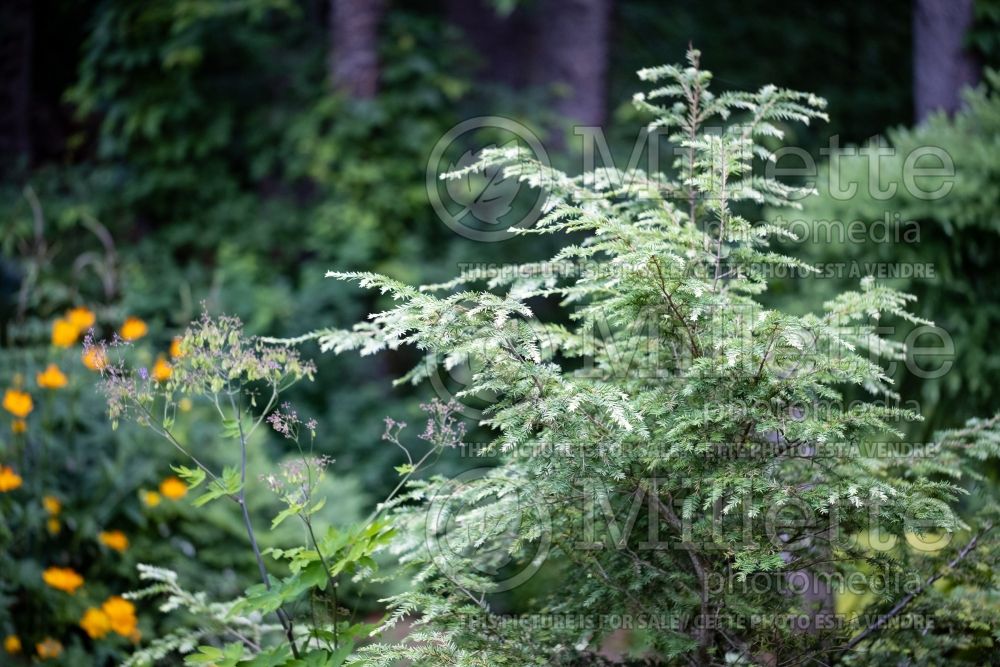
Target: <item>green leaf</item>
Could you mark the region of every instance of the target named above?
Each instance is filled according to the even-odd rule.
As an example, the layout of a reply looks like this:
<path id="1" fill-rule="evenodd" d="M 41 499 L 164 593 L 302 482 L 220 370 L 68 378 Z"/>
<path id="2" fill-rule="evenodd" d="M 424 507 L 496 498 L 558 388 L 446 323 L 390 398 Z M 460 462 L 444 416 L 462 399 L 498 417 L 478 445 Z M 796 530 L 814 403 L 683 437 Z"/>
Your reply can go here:
<path id="1" fill-rule="evenodd" d="M 192 505 L 196 507 L 200 507 L 205 505 L 210 502 L 229 495 L 228 494 L 225 489 L 220 486 L 218 482 L 213 481 L 207 488 L 204 493 L 192 502 Z"/>
<path id="2" fill-rule="evenodd" d="M 199 486 L 206 478 L 206 474 L 204 470 L 200 468 L 191 468 L 181 465 L 177 465 L 170 468 L 182 479 L 188 484 L 189 489 L 193 489 Z"/>
<path id="3" fill-rule="evenodd" d="M 223 436 L 230 439 L 238 439 L 241 435 L 241 430 L 239 421 L 232 419 L 223 419 Z"/>
<path id="4" fill-rule="evenodd" d="M 244 648 L 242 643 L 235 642 L 227 644 L 223 649 L 211 646 L 198 646 L 198 653 L 187 656 L 185 660 L 185 664 L 192 665 L 211 665 L 215 667 L 234 667 L 242 660 Z"/>
<path id="5" fill-rule="evenodd" d="M 280 512 L 273 518 L 271 525 L 272 530 L 278 526 L 287 519 L 298 514 L 302 508 L 298 505 L 291 505 Z"/>
<path id="6" fill-rule="evenodd" d="M 311 509 L 309 509 L 307 514 L 310 516 L 318 512 L 325 506 L 326 502 L 326 497 L 324 497 L 316 503 Z"/>

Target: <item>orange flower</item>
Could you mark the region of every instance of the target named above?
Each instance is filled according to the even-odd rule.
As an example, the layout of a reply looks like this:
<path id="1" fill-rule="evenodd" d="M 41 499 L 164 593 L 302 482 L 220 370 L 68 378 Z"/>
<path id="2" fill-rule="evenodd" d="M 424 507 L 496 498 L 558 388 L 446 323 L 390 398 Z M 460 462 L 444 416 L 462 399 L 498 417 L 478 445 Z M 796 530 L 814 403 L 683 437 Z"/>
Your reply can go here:
<path id="1" fill-rule="evenodd" d="M 155 491 L 146 490 L 142 492 L 141 497 L 143 503 L 149 507 L 155 507 L 159 505 L 161 501 L 161 495 Z"/>
<path id="2" fill-rule="evenodd" d="M 172 358 L 178 358 L 182 356 L 183 352 L 181 344 L 182 339 L 178 336 L 173 338 L 169 349 L 169 353 Z"/>
<path id="3" fill-rule="evenodd" d="M 94 371 L 102 371 L 108 364 L 107 355 L 103 349 L 99 347 L 91 347 L 84 351 L 82 357 L 82 361 L 87 368 Z"/>
<path id="4" fill-rule="evenodd" d="M 127 537 L 122 531 L 115 530 L 113 531 L 101 532 L 98 536 L 99 540 L 106 546 L 119 552 L 123 552 L 129 547 L 129 541 Z"/>
<path id="5" fill-rule="evenodd" d="M 10 654 L 14 654 L 19 653 L 22 649 L 22 645 L 20 639 L 17 635 L 9 635 L 5 637 L 3 644 L 5 651 Z"/>
<path id="6" fill-rule="evenodd" d="M 46 524 L 48 532 L 52 535 L 58 535 L 61 531 L 61 523 L 59 519 L 55 517 L 51 517 L 47 520 Z"/>
<path id="7" fill-rule="evenodd" d="M 7 389 L 5 393 L 2 405 L 4 409 L 19 418 L 25 418 L 33 409 L 33 402 L 30 394 L 16 389 Z"/>
<path id="8" fill-rule="evenodd" d="M 65 348 L 71 347 L 77 341 L 80 331 L 71 321 L 64 319 L 58 319 L 53 322 L 51 336 L 51 341 L 54 346 Z"/>
<path id="9" fill-rule="evenodd" d="M 93 639 L 101 639 L 111 631 L 111 621 L 107 614 L 100 609 L 91 607 L 87 609 L 79 624 L 82 629 Z"/>
<path id="10" fill-rule="evenodd" d="M 65 387 L 68 382 L 67 376 L 53 363 L 50 363 L 45 370 L 45 371 L 36 375 L 36 379 L 39 386 L 48 389 L 57 389 Z"/>
<path id="11" fill-rule="evenodd" d="M 23 482 L 22 478 L 8 466 L 0 466 L 0 493 L 14 490 L 21 486 Z"/>
<path id="12" fill-rule="evenodd" d="M 50 567 L 45 570 L 42 576 L 45 583 L 55 589 L 64 591 L 70 594 L 74 594 L 78 588 L 84 584 L 84 579 L 71 568 Z"/>
<path id="13" fill-rule="evenodd" d="M 119 331 L 121 338 L 127 341 L 133 341 L 143 337 L 147 334 L 148 328 L 145 322 L 136 317 L 128 317 L 122 325 Z"/>
<path id="14" fill-rule="evenodd" d="M 43 497 L 42 502 L 43 506 L 48 514 L 53 515 L 58 515 L 61 511 L 61 503 L 59 499 L 52 495 L 47 495 Z"/>
<path id="15" fill-rule="evenodd" d="M 118 596 L 111 596 L 102 604 L 102 611 L 106 614 L 109 619 L 112 630 L 123 637 L 128 637 L 136 630 L 137 622 L 134 605 L 130 602 Z"/>
<path id="16" fill-rule="evenodd" d="M 153 366 L 151 374 L 154 380 L 161 382 L 165 382 L 172 374 L 172 366 L 165 359 L 162 354 L 160 355 Z"/>
<path id="17" fill-rule="evenodd" d="M 65 319 L 75 327 L 79 333 L 85 331 L 94 325 L 96 319 L 94 313 L 86 307 L 81 306 L 68 310 L 65 315 Z"/>
<path id="18" fill-rule="evenodd" d="M 21 419 L 14 419 L 11 424 L 11 429 L 14 434 L 18 434 L 26 432 L 27 428 L 27 424 L 25 420 Z"/>
<path id="19" fill-rule="evenodd" d="M 36 644 L 36 649 L 38 657 L 44 660 L 57 658 L 63 653 L 63 647 L 60 642 L 50 637 L 46 637 L 42 642 Z"/>
<path id="20" fill-rule="evenodd" d="M 187 493 L 188 489 L 186 484 L 177 477 L 168 477 L 161 482 L 159 489 L 162 495 L 172 500 L 177 500 L 184 497 Z"/>

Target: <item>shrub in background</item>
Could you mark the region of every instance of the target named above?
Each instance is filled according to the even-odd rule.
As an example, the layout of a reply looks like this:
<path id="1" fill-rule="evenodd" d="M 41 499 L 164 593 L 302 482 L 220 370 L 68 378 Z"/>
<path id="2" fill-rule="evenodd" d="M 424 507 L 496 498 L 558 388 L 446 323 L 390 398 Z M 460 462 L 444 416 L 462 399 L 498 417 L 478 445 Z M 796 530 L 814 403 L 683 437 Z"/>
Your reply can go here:
<path id="1" fill-rule="evenodd" d="M 995 157 L 1000 146 L 1000 75 L 988 70 L 985 83 L 965 94 L 967 107 L 951 119 L 940 113 L 914 129 L 894 128 L 879 140 L 884 154 L 878 158 L 878 176 L 870 167 L 873 156 L 852 148 L 841 151 L 822 167 L 816 182 L 820 195 L 803 201 L 803 209 L 790 215 L 773 211 L 765 217 L 802 221 L 811 232 L 795 245 L 809 261 L 826 264 L 880 263 L 890 267 L 931 267 L 933 275 L 889 279 L 885 282 L 917 296 L 916 311 L 942 328 L 949 338 L 929 335 L 911 343 L 941 349 L 946 356 L 917 360 L 930 374 L 915 373 L 901 364 L 895 377 L 901 393 L 919 401 L 926 422 L 911 430 L 917 437 L 928 438 L 935 429 L 958 427 L 967 419 L 991 411 L 997 400 L 995 388 L 1000 380 L 1000 359 L 990 344 L 992 333 L 1000 324 L 1000 308 L 994 302 L 993 261 L 1000 249 L 1000 228 L 994 211 L 1000 194 L 1000 164 Z M 809 280 L 782 281 L 777 301 L 800 311 L 833 296 L 853 280 L 846 273 Z M 863 234 L 846 237 L 842 230 L 852 225 Z M 910 332 L 905 330 L 894 337 L 899 341 Z M 841 194 L 851 187 L 856 188 L 852 195 Z"/>

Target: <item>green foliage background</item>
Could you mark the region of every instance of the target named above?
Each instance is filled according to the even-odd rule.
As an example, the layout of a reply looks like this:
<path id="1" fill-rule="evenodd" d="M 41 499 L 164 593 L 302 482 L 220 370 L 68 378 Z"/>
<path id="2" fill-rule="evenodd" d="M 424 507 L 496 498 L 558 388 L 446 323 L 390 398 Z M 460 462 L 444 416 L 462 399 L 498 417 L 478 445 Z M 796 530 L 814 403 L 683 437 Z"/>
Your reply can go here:
<path id="1" fill-rule="evenodd" d="M 550 241 L 482 244 L 458 238 L 435 217 L 425 193 L 423 166 L 433 143 L 460 119 L 483 113 L 509 115 L 539 129 L 554 121 L 530 93 L 505 91 L 480 80 L 474 50 L 430 2 L 393 3 L 381 36 L 382 92 L 374 101 L 351 101 L 330 92 L 324 67 L 329 40 L 316 3 L 303 0 L 243 0 L 232 2 L 102 0 L 96 3 L 44 0 L 36 4 L 39 23 L 34 93 L 44 134 L 35 162 L 7 175 L 0 188 L 0 320 L 0 379 L 8 386 L 17 372 L 31 378 L 46 353 L 47 326 L 67 307 L 81 303 L 99 309 L 108 324 L 130 313 L 149 321 L 157 350 L 199 312 L 203 300 L 211 311 L 237 314 L 259 335 L 293 336 L 328 325 L 357 321 L 388 302 L 323 280 L 326 269 L 378 271 L 412 284 L 449 278 L 461 261 L 526 261 L 549 255 Z M 941 145 L 955 156 L 960 174 L 954 195 L 930 208 L 904 199 L 877 205 L 861 198 L 843 206 L 821 194 L 805 215 L 876 220 L 887 205 L 922 223 L 923 237 L 917 246 L 824 248 L 813 257 L 935 262 L 942 274 L 934 283 L 897 285 L 920 295 L 919 312 L 953 332 L 958 353 L 956 370 L 937 383 L 902 382 L 900 390 L 926 407 L 922 436 L 995 409 L 1000 356 L 989 343 L 1000 313 L 996 305 L 997 202 L 1000 113 L 993 88 L 970 98 L 970 112 L 954 121 L 940 118 L 911 131 L 909 1 L 849 2 L 832 7 L 801 3 L 776 15 L 770 2 L 678 2 L 620 1 L 610 53 L 609 99 L 616 112 L 609 133 L 615 153 L 627 155 L 632 143 L 634 72 L 640 67 L 678 60 L 691 39 L 706 55 L 706 63 L 726 88 L 755 88 L 767 82 L 818 93 L 830 99 L 830 126 L 798 131 L 788 138 L 815 153 L 830 133 L 857 144 L 882 131 L 897 148 L 926 143 Z M 391 487 L 399 454 L 380 441 L 384 415 L 415 421 L 427 391 L 389 385 L 418 360 L 411 352 L 391 352 L 370 363 L 348 357 L 319 357 L 319 382 L 295 389 L 296 404 L 318 419 L 342 479 L 333 490 L 350 516 Z M 79 413 L 65 424 L 73 438 L 46 433 L 57 447 L 83 447 L 90 462 L 52 476 L 82 518 L 107 498 L 125 497 L 166 475 L 171 456 L 124 432 L 112 434 L 102 425 L 98 401 L 81 391 Z M 168 556 L 193 544 L 202 561 L 237 578 L 252 565 L 239 550 L 219 546 L 219 534 L 238 540 L 221 508 L 206 527 L 177 508 L 154 522 L 124 505 L 116 510 L 135 535 L 129 562 L 94 575 L 110 587 L 127 585 L 138 560 L 177 563 Z M 1000 60 L 1000 3 L 981 0 L 971 41 L 987 65 Z M 39 216 L 30 198 L 37 197 L 53 253 L 35 266 L 29 250 Z M 823 299 L 802 302 L 798 285 L 790 281 L 773 296 L 802 311 L 818 309 Z M 40 276 L 28 312 L 18 312 L 17 287 L 36 268 Z M 8 584 L 32 581 L 39 567 L 25 558 Z M 79 640 L 76 651 L 93 650 L 68 616 L 54 622 Z M 281 445 L 270 441 L 265 449 L 275 461 L 284 455 Z M 220 579 L 216 591 L 225 594 L 243 587 Z M 47 612 L 40 611 L 31 632 L 41 633 Z M 517 3 L 497 1 L 496 10 L 509 13 Z M 0 634 L 15 624 L 0 613 Z M 1 452 L 12 442 L 4 431 Z"/>

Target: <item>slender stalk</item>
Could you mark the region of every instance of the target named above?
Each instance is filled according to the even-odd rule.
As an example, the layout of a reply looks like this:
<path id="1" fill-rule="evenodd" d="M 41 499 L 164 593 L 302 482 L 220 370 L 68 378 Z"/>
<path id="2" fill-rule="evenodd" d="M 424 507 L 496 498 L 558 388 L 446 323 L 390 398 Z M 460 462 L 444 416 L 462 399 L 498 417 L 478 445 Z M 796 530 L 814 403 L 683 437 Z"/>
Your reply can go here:
<path id="1" fill-rule="evenodd" d="M 137 401 L 135 403 L 144 413 L 149 421 L 149 427 L 155 432 L 161 435 L 200 469 L 214 482 L 221 484 L 221 480 L 210 469 L 187 450 L 168 429 L 155 421 L 151 412 L 142 404 Z"/>
<path id="2" fill-rule="evenodd" d="M 424 455 L 413 467 L 411 471 L 404 476 L 386 499 L 379 504 L 366 519 L 362 525 L 366 526 L 370 524 L 385 510 L 389 503 L 416 472 L 432 453 L 436 452 L 437 448 L 430 448 Z"/>
<path id="3" fill-rule="evenodd" d="M 271 591 L 271 585 L 263 557 L 256 539 L 255 533 L 245 499 L 245 495 L 247 460 L 247 444 L 242 422 L 242 414 L 238 403 L 230 392 L 229 399 L 238 425 L 241 450 L 241 486 L 236 498 L 241 508 L 244 524 L 258 567 L 261 578 L 267 590 Z M 279 607 L 276 612 L 290 645 L 293 656 L 297 659 L 300 657 L 294 638 L 294 630 L 292 622 L 283 608 Z"/>
<path id="4" fill-rule="evenodd" d="M 338 614 L 338 607 L 337 582 L 331 573 L 328 563 L 319 545 L 313 530 L 311 522 L 305 515 L 299 514 L 300 517 L 305 525 L 311 541 L 320 559 L 327 577 L 330 586 L 333 605 L 333 622 L 334 644 L 335 650 L 339 645 Z"/>

